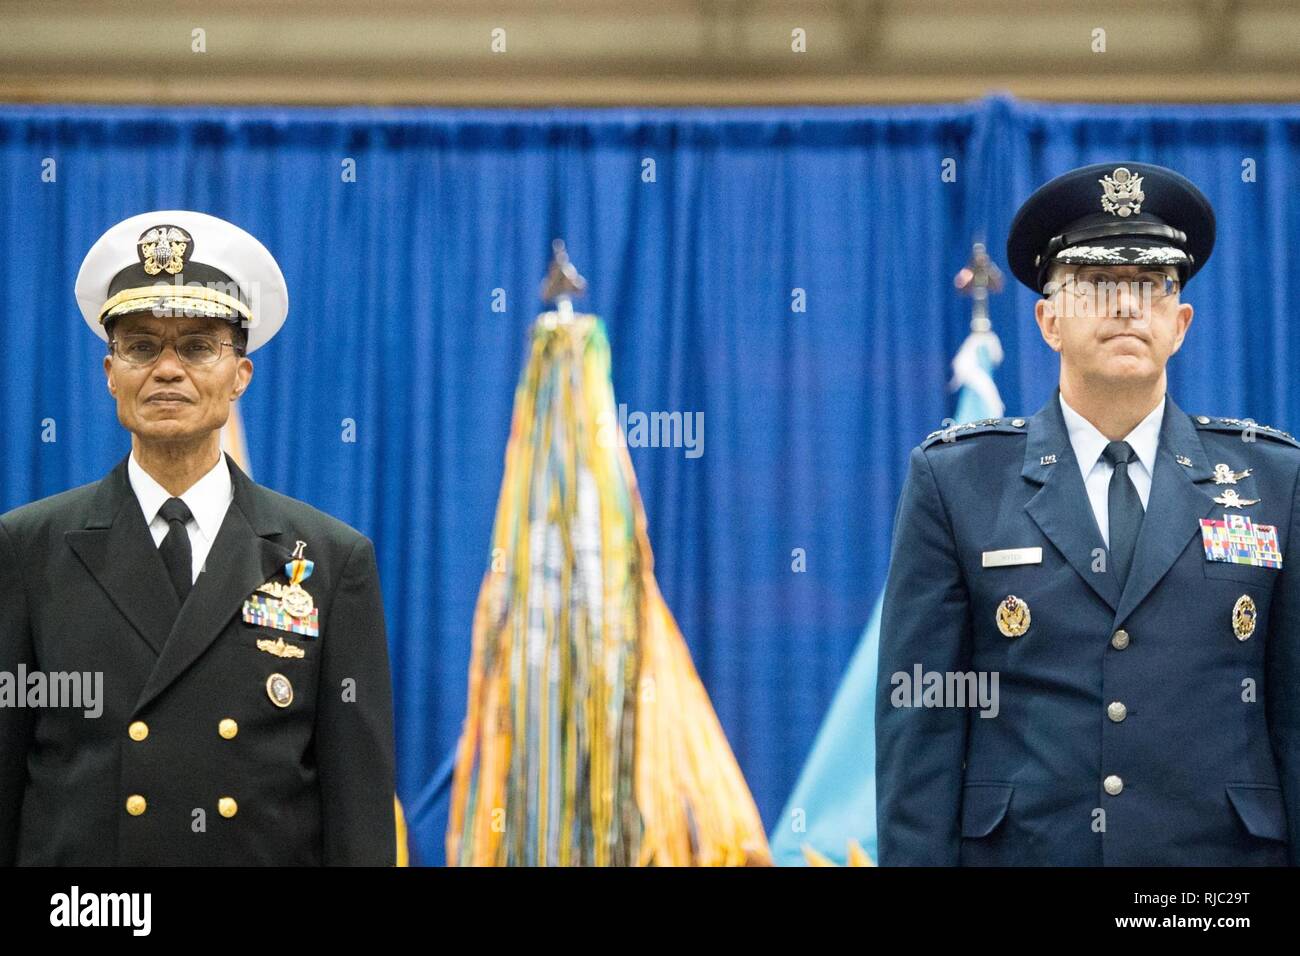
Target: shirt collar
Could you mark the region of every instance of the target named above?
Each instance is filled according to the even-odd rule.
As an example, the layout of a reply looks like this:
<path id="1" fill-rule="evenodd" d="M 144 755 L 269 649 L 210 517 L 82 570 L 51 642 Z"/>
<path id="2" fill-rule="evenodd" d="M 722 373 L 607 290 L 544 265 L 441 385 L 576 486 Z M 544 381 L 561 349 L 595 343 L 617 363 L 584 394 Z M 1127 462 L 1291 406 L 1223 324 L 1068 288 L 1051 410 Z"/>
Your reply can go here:
<path id="1" fill-rule="evenodd" d="M 179 496 L 191 511 L 200 531 L 208 541 L 214 540 L 233 498 L 233 484 L 224 451 L 213 468 Z M 139 465 L 132 451 L 127 464 L 131 486 L 139 502 L 147 525 L 153 522 L 162 506 L 172 495 Z"/>
<path id="2" fill-rule="evenodd" d="M 1089 471 L 1094 467 L 1109 441 L 1094 425 L 1072 408 L 1061 394 L 1060 403 L 1071 443 L 1079 461 Z M 1154 474 L 1154 466 L 1166 401 L 1163 395 L 1156 407 L 1125 436 L 1124 441 L 1128 442 L 1149 474 Z"/>

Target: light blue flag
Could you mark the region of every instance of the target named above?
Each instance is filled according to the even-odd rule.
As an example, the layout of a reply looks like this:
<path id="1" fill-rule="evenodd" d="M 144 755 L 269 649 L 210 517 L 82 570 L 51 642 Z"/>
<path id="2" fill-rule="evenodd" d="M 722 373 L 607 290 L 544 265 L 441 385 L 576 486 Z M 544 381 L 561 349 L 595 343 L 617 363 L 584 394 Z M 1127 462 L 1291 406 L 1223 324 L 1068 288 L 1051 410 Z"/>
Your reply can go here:
<path id="1" fill-rule="evenodd" d="M 775 865 L 806 865 L 805 846 L 841 865 L 847 862 L 850 841 L 856 841 L 875 862 L 878 856 L 876 821 L 875 751 L 874 719 L 882 594 L 877 599 L 869 621 L 824 720 L 794 790 L 769 840 Z M 954 384 L 959 391 L 953 424 L 1001 416 L 1004 408 L 991 373 L 1002 360 L 1001 345 L 993 331 L 971 332 L 953 360 Z"/>

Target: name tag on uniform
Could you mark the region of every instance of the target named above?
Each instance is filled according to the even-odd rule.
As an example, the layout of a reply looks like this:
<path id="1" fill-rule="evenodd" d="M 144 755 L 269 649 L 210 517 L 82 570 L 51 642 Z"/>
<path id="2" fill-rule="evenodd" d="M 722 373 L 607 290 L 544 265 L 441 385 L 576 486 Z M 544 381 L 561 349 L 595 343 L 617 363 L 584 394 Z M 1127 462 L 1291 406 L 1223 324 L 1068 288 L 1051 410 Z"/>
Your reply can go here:
<path id="1" fill-rule="evenodd" d="M 1279 550 L 1276 526 L 1255 524 L 1246 515 L 1225 513 L 1222 520 L 1210 519 L 1199 519 L 1206 561 L 1232 563 L 1276 569 L 1282 569 L 1282 556 Z"/>
<path id="2" fill-rule="evenodd" d="M 1042 560 L 1042 547 L 1026 547 L 982 552 L 982 567 L 998 567 L 1033 564 L 1040 564 Z"/>

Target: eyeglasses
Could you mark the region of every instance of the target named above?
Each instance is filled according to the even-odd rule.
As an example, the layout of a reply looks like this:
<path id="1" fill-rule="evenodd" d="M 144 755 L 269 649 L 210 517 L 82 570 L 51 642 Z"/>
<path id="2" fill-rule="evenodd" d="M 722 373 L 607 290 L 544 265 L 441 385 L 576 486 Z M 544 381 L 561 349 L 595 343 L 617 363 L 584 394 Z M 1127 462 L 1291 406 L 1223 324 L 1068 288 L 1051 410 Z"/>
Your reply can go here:
<path id="1" fill-rule="evenodd" d="M 222 346 L 228 346 L 239 352 L 233 342 L 221 340 L 214 336 L 202 333 L 192 333 L 179 336 L 175 339 L 174 347 L 179 360 L 188 366 L 206 366 L 214 364 L 223 356 Z M 128 364 L 137 367 L 147 367 L 158 361 L 167 343 L 159 337 L 150 334 L 134 333 L 112 339 L 111 345 L 113 354 Z"/>
<path id="2" fill-rule="evenodd" d="M 1165 273 L 1152 271 L 1138 273 L 1130 277 L 1122 277 L 1112 272 L 1087 270 L 1068 275 L 1059 282 L 1049 285 L 1046 290 L 1049 296 L 1061 291 L 1073 294 L 1077 298 L 1092 296 L 1116 295 L 1121 286 L 1126 287 L 1132 296 L 1155 301 L 1163 300 L 1175 294 L 1179 288 L 1179 280 Z"/>

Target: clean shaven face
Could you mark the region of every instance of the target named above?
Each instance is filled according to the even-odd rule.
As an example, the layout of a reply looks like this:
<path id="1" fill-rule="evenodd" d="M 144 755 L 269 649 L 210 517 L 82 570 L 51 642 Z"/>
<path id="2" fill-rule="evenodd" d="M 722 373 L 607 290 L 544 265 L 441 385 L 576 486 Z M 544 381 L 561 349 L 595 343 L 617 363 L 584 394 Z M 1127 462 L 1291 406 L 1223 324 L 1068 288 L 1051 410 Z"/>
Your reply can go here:
<path id="1" fill-rule="evenodd" d="M 232 401 L 245 391 L 252 377 L 253 361 L 234 352 L 231 326 L 223 320 L 203 317 L 160 318 L 147 314 L 125 316 L 117 321 L 111 337 L 123 343 L 132 335 L 153 335 L 166 344 L 155 362 L 142 368 L 132 365 L 114 352 L 103 359 L 108 389 L 116 400 L 118 419 L 123 426 L 143 441 L 163 443 L 201 438 L 226 425 Z M 181 361 L 176 351 L 177 337 L 200 332 L 228 344 L 219 346 L 220 357 L 211 365 L 192 365 Z"/>
<path id="2" fill-rule="evenodd" d="M 1168 295 L 1161 295 L 1161 283 L 1143 283 L 1139 280 L 1165 276 L 1178 280 L 1174 268 L 1130 265 L 1074 266 L 1053 265 L 1046 294 L 1035 306 L 1035 317 L 1045 342 L 1061 356 L 1063 372 L 1100 387 L 1158 381 L 1170 357 L 1179 350 L 1192 320 L 1192 305 L 1180 301 L 1178 288 Z"/>

